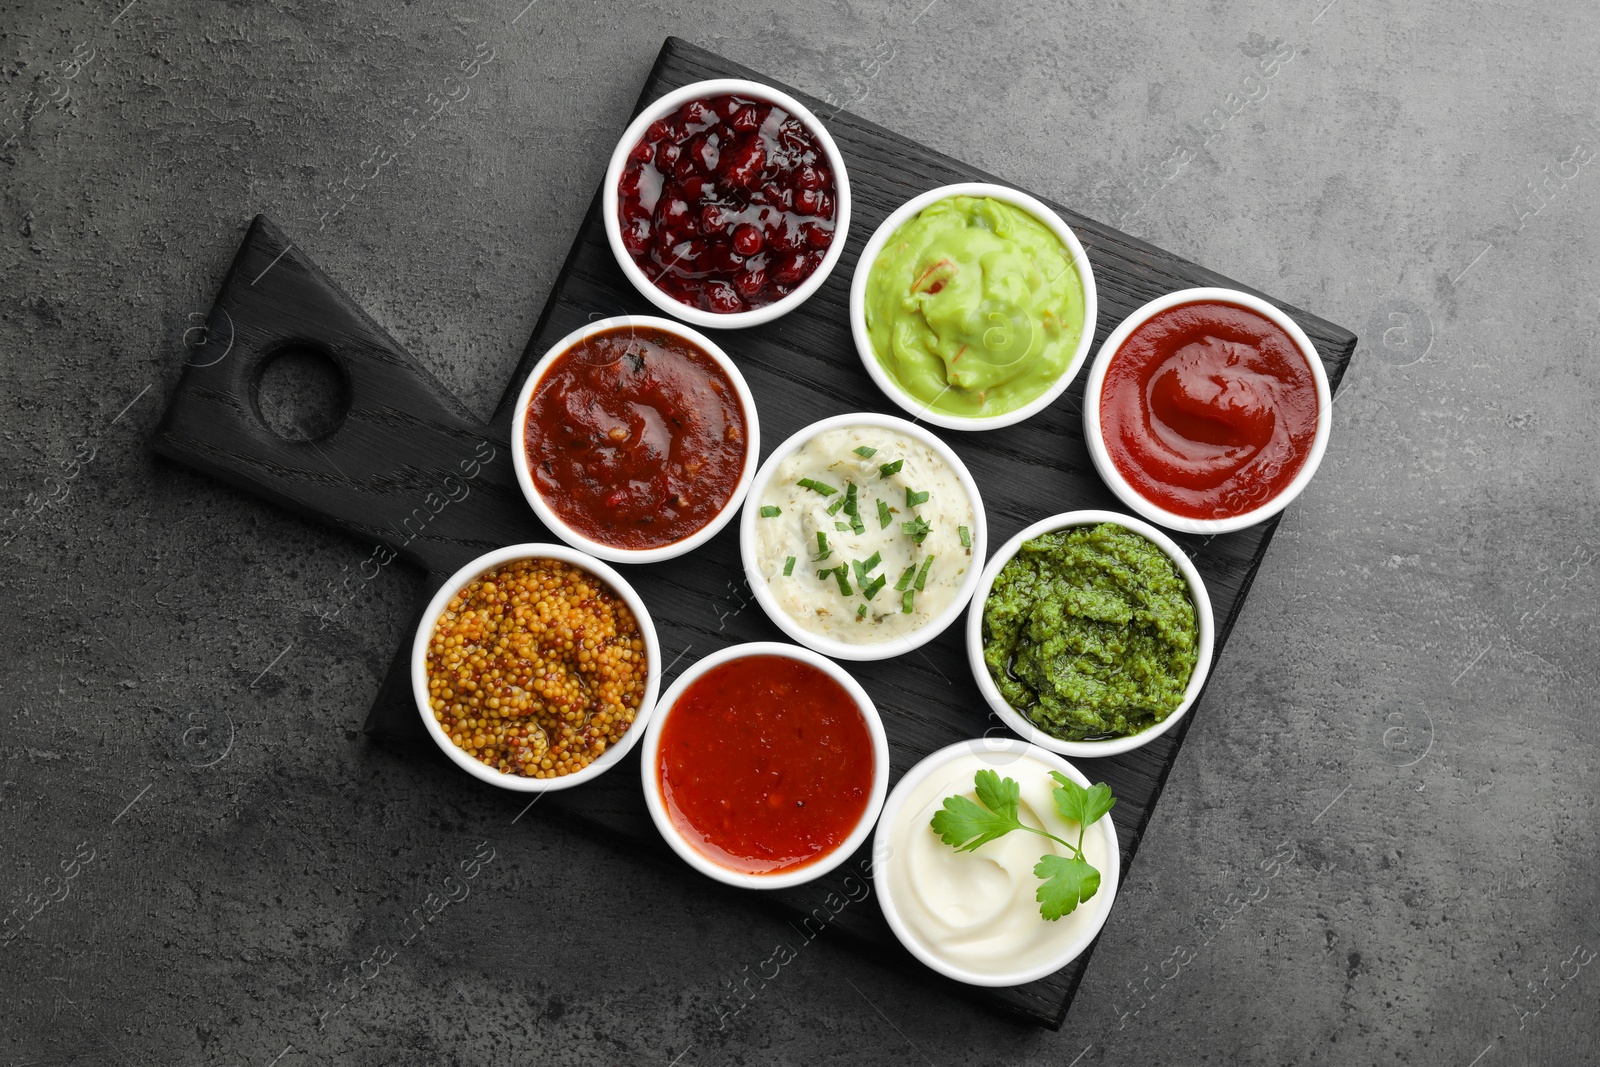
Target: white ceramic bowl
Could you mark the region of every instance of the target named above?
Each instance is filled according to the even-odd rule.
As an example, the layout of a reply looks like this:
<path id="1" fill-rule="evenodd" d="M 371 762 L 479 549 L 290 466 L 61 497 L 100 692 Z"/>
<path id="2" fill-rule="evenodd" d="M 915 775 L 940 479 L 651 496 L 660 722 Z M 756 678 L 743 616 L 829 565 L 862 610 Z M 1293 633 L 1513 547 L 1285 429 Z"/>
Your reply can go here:
<path id="1" fill-rule="evenodd" d="M 1309 484 L 1325 453 L 1331 429 L 1332 401 L 1324 366 L 1315 346 L 1297 323 L 1274 305 L 1250 294 L 1225 288 L 1193 288 L 1167 294 L 1140 307 L 1115 328 L 1100 349 L 1086 379 L 1083 407 L 1085 437 L 1093 463 L 1104 481 L 1124 504 L 1145 518 L 1167 528 L 1191 534 L 1210 535 L 1232 532 L 1253 526 L 1282 511 Z M 1107 370 L 1118 349 L 1135 329 L 1159 313 L 1176 306 L 1198 302 L 1232 303 L 1259 313 L 1286 331 L 1310 366 L 1318 398 L 1318 425 L 1310 452 L 1298 474 L 1283 491 L 1258 508 L 1224 519 L 1198 519 L 1177 515 L 1146 499 L 1127 481 L 1113 463 L 1106 448 L 1100 421 L 1101 394 Z"/>
<path id="2" fill-rule="evenodd" d="M 851 202 L 849 182 L 843 157 L 825 126 L 813 112 L 789 95 L 762 83 L 739 79 L 714 79 L 689 84 L 666 94 L 645 108 L 627 127 L 612 154 L 602 189 L 602 215 L 608 240 L 616 262 L 641 294 L 664 312 L 700 327 L 726 329 L 749 327 L 777 319 L 804 303 L 827 279 L 842 254 L 848 236 Z M 833 175 L 835 198 L 834 238 L 818 268 L 789 295 L 765 307 L 729 314 L 716 313 L 688 306 L 656 287 L 637 265 L 623 243 L 618 212 L 618 187 L 629 155 L 651 124 L 692 100 L 721 95 L 737 95 L 755 98 L 778 106 L 801 120 L 825 154 Z"/>
<path id="3" fill-rule="evenodd" d="M 792 639 L 831 658 L 858 661 L 887 659 L 912 651 L 934 639 L 956 620 L 977 588 L 987 543 L 987 524 L 979 489 L 964 463 L 950 447 L 930 431 L 897 416 L 878 413 L 860 412 L 837 415 L 809 425 L 782 441 L 761 466 L 752 482 L 741 519 L 739 535 L 741 555 L 747 582 L 768 617 Z M 869 426 L 893 430 L 914 438 L 934 449 L 956 473 L 972 504 L 973 515 L 971 564 L 953 600 L 941 613 L 919 629 L 871 644 L 851 644 L 806 630 L 780 606 L 760 568 L 756 540 L 759 502 L 780 463 L 804 443 L 825 430 L 851 426 Z"/>
<path id="4" fill-rule="evenodd" d="M 1211 604 L 1204 582 L 1188 556 L 1167 534 L 1138 519 L 1112 512 L 1085 510 L 1051 516 L 1024 529 L 1000 547 L 985 567 L 969 608 L 967 623 L 968 662 L 978 686 L 987 703 L 1011 730 L 1035 745 L 1062 754 L 1081 757 L 1105 757 L 1139 748 L 1170 730 L 1192 706 L 1206 682 L 1213 654 L 1215 629 Z M 1188 583 L 1195 608 L 1198 637 L 1197 661 L 1181 703 L 1164 720 L 1130 736 L 1090 741 L 1068 741 L 1051 736 L 1005 700 L 990 675 L 983 656 L 982 621 L 984 606 L 999 572 L 1025 541 L 1066 528 L 1112 522 L 1149 539 L 1175 562 Z"/>
<path id="5" fill-rule="evenodd" d="M 759 423 L 755 401 L 740 370 L 721 348 L 700 332 L 670 320 L 649 316 L 617 316 L 596 321 L 566 335 L 552 346 L 530 373 L 518 397 L 511 434 L 510 448 L 519 487 L 542 523 L 564 541 L 583 552 L 613 562 L 643 564 L 681 556 L 709 540 L 729 523 L 740 507 L 756 471 L 760 448 Z M 706 525 L 681 541 L 646 549 L 629 549 L 598 542 L 569 527 L 542 498 L 529 469 L 525 441 L 527 417 L 532 397 L 540 382 L 561 355 L 590 336 L 616 327 L 649 328 L 671 334 L 706 352 L 732 381 L 745 415 L 747 434 L 745 462 L 739 479 L 723 509 Z"/>
<path id="6" fill-rule="evenodd" d="M 1059 756 L 1016 739 L 975 739 L 938 749 L 910 769 L 899 781 L 883 809 L 874 840 L 874 881 L 880 906 L 891 929 L 907 950 L 936 972 L 970 985 L 997 987 L 1022 985 L 1053 974 L 1073 961 L 1095 940 L 1109 915 L 1120 882 L 1120 852 L 1115 827 L 1108 813 L 1086 832 L 1102 833 L 1108 855 L 1098 892 L 1072 915 L 1087 910 L 1091 920 L 1056 956 L 1032 968 L 1001 974 L 980 973 L 940 956 L 910 929 L 900 912 L 898 900 L 907 889 L 901 887 L 894 861 L 892 841 L 896 820 L 912 791 L 934 773 L 961 756 L 977 755 L 1003 777 L 1016 774 L 1017 762 L 1028 757 L 1064 774 L 1086 788 L 1092 784 L 1081 772 Z"/>
<path id="7" fill-rule="evenodd" d="M 805 883 L 827 874 L 851 857 L 866 840 L 883 806 L 888 784 L 889 760 L 886 735 L 880 717 L 870 697 L 855 679 L 835 662 L 807 649 L 776 642 L 754 642 L 730 646 L 703 658 L 682 673 L 659 702 L 659 709 L 645 732 L 641 758 L 641 774 L 647 806 L 658 831 L 677 854 L 692 867 L 711 878 L 735 886 L 756 889 L 781 889 Z M 801 867 L 768 875 L 737 871 L 718 864 L 696 849 L 678 830 L 662 796 L 658 771 L 661 735 L 674 706 L 690 685 L 714 667 L 751 656 L 778 656 L 814 666 L 838 682 L 850 694 L 868 729 L 873 747 L 874 768 L 872 786 L 867 805 L 852 832 L 836 849 Z"/>
<path id="8" fill-rule="evenodd" d="M 641 597 L 614 569 L 601 561 L 564 545 L 531 543 L 510 546 L 482 555 L 449 577 L 427 605 L 413 642 L 411 672 L 414 699 L 427 732 L 451 761 L 481 781 L 512 791 L 536 793 L 566 789 L 594 779 L 621 761 L 645 732 L 656 702 L 662 671 L 660 647 L 653 623 Z M 565 776 L 546 779 L 522 777 L 491 768 L 457 747 L 433 716 L 430 704 L 426 656 L 435 626 L 451 598 L 478 575 L 512 561 L 535 558 L 553 559 L 579 567 L 607 585 L 632 611 L 645 644 L 647 663 L 647 685 L 633 723 L 618 742 L 583 769 Z"/>
<path id="9" fill-rule="evenodd" d="M 849 304 L 850 325 L 857 352 L 870 377 L 891 400 L 918 419 L 946 429 L 969 430 L 996 429 L 1020 423 L 1052 405 L 1071 384 L 1091 349 L 1097 321 L 1097 292 L 1090 260 L 1075 233 L 1052 209 L 1034 197 L 1007 187 L 988 183 L 959 183 L 933 189 L 909 200 L 886 218 L 873 234 L 859 257 L 852 282 Z M 865 292 L 870 271 L 885 244 L 900 227 L 934 202 L 956 196 L 992 198 L 1025 210 L 1049 228 L 1068 249 L 1082 286 L 1084 298 L 1084 320 L 1080 339 L 1066 368 L 1053 386 L 1028 404 L 1002 415 L 974 418 L 938 412 L 906 392 L 890 377 L 875 354 L 865 319 Z"/>

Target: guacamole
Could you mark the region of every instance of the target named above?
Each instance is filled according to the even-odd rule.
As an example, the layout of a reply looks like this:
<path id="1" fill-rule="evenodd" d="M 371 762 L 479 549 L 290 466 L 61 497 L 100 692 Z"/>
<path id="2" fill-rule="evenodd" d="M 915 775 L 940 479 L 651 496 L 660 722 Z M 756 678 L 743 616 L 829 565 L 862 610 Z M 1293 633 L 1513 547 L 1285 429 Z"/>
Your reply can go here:
<path id="1" fill-rule="evenodd" d="M 866 282 L 864 315 L 874 354 L 887 375 L 907 394 L 936 411 L 960 417 L 983 418 L 1012 412 L 1044 394 L 1067 370 L 1084 330 L 1085 292 L 1069 249 L 1054 232 L 1032 214 L 995 198 L 956 196 L 934 202 L 896 229 L 875 259 Z"/>
<path id="2" fill-rule="evenodd" d="M 1046 732 L 1063 740 L 1088 740 L 1134 734 L 1165 719 L 1181 702 L 1197 661 L 1198 635 L 1196 612 L 1186 578 L 1161 549 L 1146 538 L 1114 523 L 1051 532 L 1027 541 L 999 571 L 983 610 L 984 658 L 991 676 L 1004 698 Z"/>

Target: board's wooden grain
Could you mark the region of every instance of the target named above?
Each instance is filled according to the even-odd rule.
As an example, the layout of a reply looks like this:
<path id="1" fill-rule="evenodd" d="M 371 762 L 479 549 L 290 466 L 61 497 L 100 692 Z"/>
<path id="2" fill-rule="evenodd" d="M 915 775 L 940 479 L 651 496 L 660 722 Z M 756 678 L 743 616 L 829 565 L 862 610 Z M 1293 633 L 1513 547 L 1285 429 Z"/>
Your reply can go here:
<path id="1" fill-rule="evenodd" d="M 193 354 L 152 443 L 160 453 L 371 541 L 382 541 L 430 573 L 429 589 L 471 558 L 506 543 L 551 540 L 517 490 L 508 450 L 514 398 L 531 367 L 554 340 L 597 316 L 655 312 L 627 283 L 607 247 L 596 196 L 515 373 L 489 425 L 481 426 L 266 218 L 254 222 L 212 308 L 207 347 Z M 854 200 L 852 231 L 843 258 L 827 284 L 802 309 L 768 326 L 719 336 L 719 341 L 740 364 L 755 395 L 768 448 L 809 422 L 850 409 L 897 410 L 872 384 L 854 353 L 846 317 L 848 283 L 866 237 L 903 200 L 949 181 L 998 180 L 842 111 L 828 123 L 849 167 Z M 1122 509 L 1094 472 L 1081 436 L 1081 380 L 1055 407 L 1020 426 L 978 434 L 945 434 L 981 485 L 995 546 L 1041 516 L 1081 508 Z M 684 560 L 627 571 L 653 613 L 672 676 L 695 659 L 733 642 L 782 638 L 743 585 L 734 525 Z M 888 733 L 895 778 L 936 747 L 998 731 L 965 667 L 960 625 L 921 650 L 889 662 L 850 665 L 879 706 Z M 912 980 L 931 982 L 1037 1024 L 1059 1028 L 1090 956 L 1043 980 L 1010 990 L 979 990 L 938 979 L 899 948 L 872 901 L 838 904 L 860 887 L 843 879 L 865 854 L 834 875 L 790 892 L 745 896 L 787 911 L 800 939 L 816 931 L 803 916 L 836 912 L 826 924 Z M 1243 286 L 1054 204 L 1076 231 L 1093 265 L 1100 301 L 1097 343 L 1130 311 L 1159 294 L 1195 285 Z M 341 366 L 352 392 L 349 416 L 334 433 L 315 442 L 287 442 L 267 429 L 253 395 L 262 367 L 275 353 L 298 345 L 321 349 Z M 1212 713 L 1203 698 L 1175 730 L 1140 750 L 1110 759 L 1079 762 L 1088 776 L 1110 782 L 1120 800 L 1114 812 L 1125 874 L 1185 734 Z M 654 854 L 670 856 L 644 811 L 636 756 L 588 786 L 544 797 L 538 812 L 560 811 Z M 1211 540 L 1179 537 L 1209 585 L 1218 624 L 1215 654 L 1219 657 L 1278 520 Z M 408 639 L 398 653 L 367 722 L 369 735 L 423 745 L 414 750 L 442 759 L 428 741 L 409 694 Z M 685 42 L 668 39 L 643 90 L 640 106 L 675 87 L 707 77 L 763 77 Z M 1353 352 L 1356 337 L 1331 323 L 1280 303 L 1317 344 L 1335 388 Z M 816 109 L 816 100 L 787 88 Z"/>

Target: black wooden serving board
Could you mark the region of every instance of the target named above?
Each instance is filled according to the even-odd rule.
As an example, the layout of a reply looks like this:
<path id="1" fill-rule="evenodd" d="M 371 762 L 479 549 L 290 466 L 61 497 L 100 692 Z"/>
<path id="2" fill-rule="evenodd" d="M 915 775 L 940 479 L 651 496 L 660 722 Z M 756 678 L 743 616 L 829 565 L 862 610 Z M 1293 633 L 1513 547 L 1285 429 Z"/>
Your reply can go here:
<path id="1" fill-rule="evenodd" d="M 383 543 L 430 573 L 429 595 L 448 574 L 486 551 L 512 543 L 556 540 L 538 522 L 517 489 L 509 450 L 513 403 L 528 372 L 550 344 L 597 316 L 657 312 L 630 287 L 608 249 L 597 194 L 491 423 L 482 426 L 277 228 L 260 216 L 252 224 L 211 312 L 207 345 L 192 354 L 152 444 L 158 452 L 368 540 Z M 741 367 L 756 397 L 766 450 L 809 422 L 849 410 L 898 411 L 869 380 L 853 348 L 846 314 L 849 282 L 865 239 L 899 203 L 930 188 L 955 181 L 999 180 L 842 111 L 827 121 L 848 165 L 855 205 L 848 245 L 831 278 L 804 307 L 769 325 L 717 336 Z M 1048 514 L 1083 508 L 1123 509 L 1096 475 L 1082 439 L 1080 380 L 1056 406 L 1021 425 L 991 432 L 945 435 L 972 471 L 983 493 L 993 546 Z M 676 562 L 624 570 L 652 611 L 668 666 L 663 686 L 692 661 L 734 642 L 782 638 L 743 584 L 734 522 L 709 544 Z M 920 651 L 885 662 L 849 665 L 873 697 L 886 724 L 895 779 L 925 754 L 949 743 L 1000 732 L 968 674 L 960 623 Z M 1090 953 L 1049 978 L 1011 989 L 984 990 L 945 981 L 915 962 L 895 941 L 874 901 L 848 902 L 844 877 L 866 853 L 830 876 L 791 891 L 768 894 L 711 889 L 732 916 L 745 901 L 776 905 L 790 916 L 797 941 L 815 933 L 819 920 L 909 980 L 931 982 L 1038 1025 L 1060 1028 Z M 1253 290 L 1056 205 L 1087 248 L 1100 298 L 1096 343 L 1138 305 L 1177 288 L 1213 285 Z M 284 350 L 309 348 L 331 356 L 345 376 L 351 406 L 341 426 L 313 442 L 288 441 L 268 430 L 254 392 L 265 364 Z M 1124 876 L 1186 732 L 1213 713 L 1203 700 L 1172 732 L 1139 750 L 1109 759 L 1079 761 L 1084 774 L 1113 786 Z M 620 841 L 672 859 L 647 816 L 635 756 L 589 785 L 543 796 L 531 819 L 559 810 Z M 1209 540 L 1180 537 L 1208 584 L 1218 625 L 1215 656 L 1221 653 L 1278 520 Z M 366 723 L 369 735 L 442 760 L 423 729 L 409 689 L 410 629 Z M 696 46 L 669 37 L 644 88 L 639 106 L 693 80 L 732 76 L 769 80 Z M 1285 306 L 1317 345 L 1335 388 L 1355 348 L 1355 335 L 1321 319 Z M 712 884 L 679 863 L 686 887 L 702 892 Z M 506 794 L 507 808 L 527 803 L 520 794 Z M 821 112 L 815 98 L 787 89 Z M 462 787 L 491 790 L 462 776 Z"/>

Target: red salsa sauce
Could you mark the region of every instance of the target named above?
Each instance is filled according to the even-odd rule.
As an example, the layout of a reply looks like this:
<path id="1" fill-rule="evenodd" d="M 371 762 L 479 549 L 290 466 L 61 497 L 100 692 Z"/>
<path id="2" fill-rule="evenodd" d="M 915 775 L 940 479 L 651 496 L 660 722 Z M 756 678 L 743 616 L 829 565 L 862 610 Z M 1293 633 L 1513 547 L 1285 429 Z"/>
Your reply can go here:
<path id="1" fill-rule="evenodd" d="M 787 296 L 819 267 L 833 241 L 836 213 L 834 177 L 823 148 L 802 120 L 772 103 L 744 96 L 724 95 L 690 101 L 651 125 L 632 149 L 618 184 L 618 212 L 623 244 L 636 265 L 657 287 L 683 304 L 722 315 L 764 307 Z"/>
<path id="2" fill-rule="evenodd" d="M 867 807 L 875 772 L 873 740 L 861 712 L 846 689 L 821 669 L 783 656 L 757 655 L 722 663 L 695 680 L 673 705 L 662 727 L 657 772 L 666 807 L 679 831 L 707 858 L 724 867 L 750 874 L 776 873 L 802 867 L 833 851 L 852 833 Z"/>
<path id="3" fill-rule="evenodd" d="M 1281 327 L 1253 310 L 1223 302 L 1197 302 L 1166 309 L 1139 326 L 1119 347 L 1108 365 L 1100 400 L 1101 433 L 1112 463 L 1138 494 L 1173 514 L 1198 519 L 1220 519 L 1244 514 L 1267 503 L 1286 488 L 1307 461 L 1318 428 L 1319 400 L 1308 358 Z"/>
<path id="4" fill-rule="evenodd" d="M 621 549 L 646 549 L 677 543 L 708 525 L 729 503 L 746 463 L 748 437 L 745 413 L 733 381 L 710 355 L 688 341 L 654 328 L 622 326 L 595 334 L 562 353 L 547 370 L 531 397 L 524 440 L 529 469 L 541 498 L 567 526 L 594 541 Z"/>

